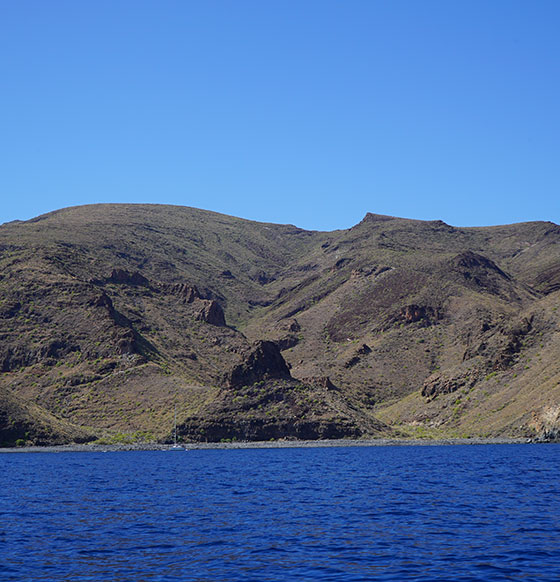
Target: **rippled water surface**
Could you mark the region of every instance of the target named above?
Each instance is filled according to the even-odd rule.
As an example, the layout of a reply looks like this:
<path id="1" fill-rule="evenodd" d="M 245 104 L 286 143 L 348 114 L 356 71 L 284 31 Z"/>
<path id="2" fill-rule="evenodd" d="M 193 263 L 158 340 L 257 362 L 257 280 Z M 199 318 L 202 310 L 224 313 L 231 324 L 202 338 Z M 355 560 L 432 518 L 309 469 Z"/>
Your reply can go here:
<path id="1" fill-rule="evenodd" d="M 560 445 L 411 446 L 162 452 L 0 454 L 0 580 L 90 581 L 279 581 L 302 580 L 362 581 L 367 580 L 557 580 L 560 572 Z"/>

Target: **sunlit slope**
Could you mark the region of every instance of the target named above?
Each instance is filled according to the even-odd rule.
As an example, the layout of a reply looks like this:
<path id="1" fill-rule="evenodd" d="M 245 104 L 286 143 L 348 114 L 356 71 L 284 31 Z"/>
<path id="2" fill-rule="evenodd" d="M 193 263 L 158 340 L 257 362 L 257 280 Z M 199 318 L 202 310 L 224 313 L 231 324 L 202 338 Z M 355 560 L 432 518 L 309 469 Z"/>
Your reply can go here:
<path id="1" fill-rule="evenodd" d="M 375 436 L 381 434 L 535 434 L 554 427 L 558 395 L 558 309 L 560 285 L 560 227 L 551 223 L 533 223 L 483 228 L 455 228 L 439 221 L 425 222 L 368 214 L 361 223 L 346 231 L 308 232 L 289 225 L 263 224 L 185 207 L 117 204 L 67 208 L 34 219 L 0 226 L 0 385 L 6 394 L 90 435 L 132 434 L 150 438 L 169 438 L 174 407 L 178 412 L 180 435 L 194 440 Z"/>

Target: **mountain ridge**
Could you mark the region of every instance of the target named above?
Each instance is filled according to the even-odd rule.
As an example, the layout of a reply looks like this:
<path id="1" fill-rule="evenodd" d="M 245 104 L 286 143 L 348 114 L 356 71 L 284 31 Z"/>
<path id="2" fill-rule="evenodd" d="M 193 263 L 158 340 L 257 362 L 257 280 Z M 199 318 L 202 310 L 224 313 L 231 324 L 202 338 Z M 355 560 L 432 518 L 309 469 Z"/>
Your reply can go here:
<path id="1" fill-rule="evenodd" d="M 163 205 L 104 204 L 72 207 L 0 226 L 0 386 L 11 411 L 0 430 L 6 444 L 17 438 L 47 444 L 50 437 L 33 435 L 33 415 L 51 419 L 53 439 L 126 437 L 164 439 L 170 437 L 170 410 L 177 404 L 180 437 L 191 440 L 354 437 L 365 436 L 534 436 L 554 429 L 556 407 L 560 410 L 559 322 L 560 258 L 560 226 L 546 221 L 484 227 L 453 227 L 441 221 L 422 221 L 370 214 L 347 230 L 309 231 L 292 226 L 261 223 L 194 208 Z M 284 360 L 288 374 L 277 374 Z"/>

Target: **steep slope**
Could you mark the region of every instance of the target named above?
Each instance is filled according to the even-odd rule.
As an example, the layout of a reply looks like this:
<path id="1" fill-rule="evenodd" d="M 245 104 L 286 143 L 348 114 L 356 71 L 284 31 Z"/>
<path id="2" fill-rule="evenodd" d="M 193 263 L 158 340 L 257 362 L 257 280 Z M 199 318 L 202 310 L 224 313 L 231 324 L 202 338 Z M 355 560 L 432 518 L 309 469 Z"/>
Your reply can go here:
<path id="1" fill-rule="evenodd" d="M 279 293 L 278 298 L 245 331 L 251 336 L 267 334 L 278 341 L 295 377 L 328 376 L 359 408 L 408 433 L 436 429 L 455 434 L 530 434 L 541 429 L 538 419 L 557 403 L 555 388 L 558 384 L 558 299 L 554 276 L 560 264 L 560 228 L 550 223 L 531 223 L 483 229 L 458 229 L 439 222 L 421 222 L 368 214 L 360 224 L 346 232 L 333 233 L 314 255 L 305 257 L 307 277 L 297 286 Z M 487 394 L 486 377 L 492 377 L 494 392 L 504 390 L 499 405 L 488 404 L 489 414 L 479 409 L 480 401 L 465 407 L 463 391 Z M 513 407 L 509 412 L 503 404 L 511 395 L 507 390 L 513 373 L 520 390 L 532 394 L 524 399 L 524 406 Z M 537 343 L 546 353 L 531 370 L 519 364 L 530 357 Z M 540 388 L 540 376 L 546 377 L 547 389 Z M 440 407 L 432 403 L 439 398 Z M 412 399 L 410 407 L 402 407 Z"/>
<path id="2" fill-rule="evenodd" d="M 368 214 L 361 223 L 346 231 L 308 232 L 289 225 L 262 224 L 190 208 L 155 205 L 118 205 L 71 207 L 27 221 L 0 225 L 0 390 L 0 411 L 25 406 L 69 429 L 58 440 L 125 433 L 160 439 L 170 437 L 173 409 L 177 407 L 181 436 L 195 440 L 344 437 L 381 434 L 528 435 L 554 430 L 556 406 L 560 410 L 559 328 L 560 270 L 560 227 L 549 222 L 482 228 L 455 228 L 439 221 L 425 222 Z M 23 426 L 15 438 L 42 441 Z"/>
<path id="3" fill-rule="evenodd" d="M 81 428 L 61 420 L 35 404 L 21 399 L 9 389 L 0 387 L 0 447 L 22 445 L 28 442 L 32 442 L 38 445 L 63 444 L 70 442 L 85 442 L 93 440 L 94 436 Z"/>
<path id="4" fill-rule="evenodd" d="M 259 224 L 187 208 L 152 206 L 103 205 L 58 211 L 26 223 L 4 225 L 0 230 L 1 251 L 0 358 L 2 386 L 65 422 L 75 422 L 97 436 L 126 432 L 136 432 L 141 438 L 164 437 L 171 430 L 170 412 L 176 407 L 186 435 L 192 439 L 239 438 L 289 436 L 357 435 L 381 428 L 381 422 L 345 416 L 344 405 L 334 407 L 331 395 L 320 396 L 293 379 L 288 372 L 278 375 L 278 361 L 284 363 L 275 343 L 263 352 L 260 344 L 253 346 L 230 322 L 248 318 L 256 305 L 268 303 L 265 286 L 297 256 L 305 252 L 314 235 L 292 227 Z M 247 420 L 252 429 L 219 429 L 233 419 L 232 390 L 242 391 L 247 386 L 260 382 L 279 393 L 271 400 L 243 393 L 244 403 L 236 413 L 237 421 Z"/>

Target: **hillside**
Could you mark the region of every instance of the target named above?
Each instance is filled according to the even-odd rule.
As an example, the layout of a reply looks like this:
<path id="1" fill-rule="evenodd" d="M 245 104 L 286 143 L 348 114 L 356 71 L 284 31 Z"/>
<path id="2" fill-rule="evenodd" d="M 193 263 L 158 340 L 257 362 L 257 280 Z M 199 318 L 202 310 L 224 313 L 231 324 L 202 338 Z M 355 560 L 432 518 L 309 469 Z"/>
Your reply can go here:
<path id="1" fill-rule="evenodd" d="M 456 228 L 439 221 L 426 222 L 369 214 L 354 228 L 331 232 L 306 231 L 290 225 L 263 224 L 185 207 L 113 204 L 66 208 L 31 220 L 0 225 L 0 441 L 8 445 L 18 439 L 40 443 L 111 439 L 170 439 L 175 406 L 181 439 L 194 440 L 358 437 L 363 436 L 532 436 L 556 430 L 560 413 L 560 226 L 540 222 L 481 228 Z"/>

